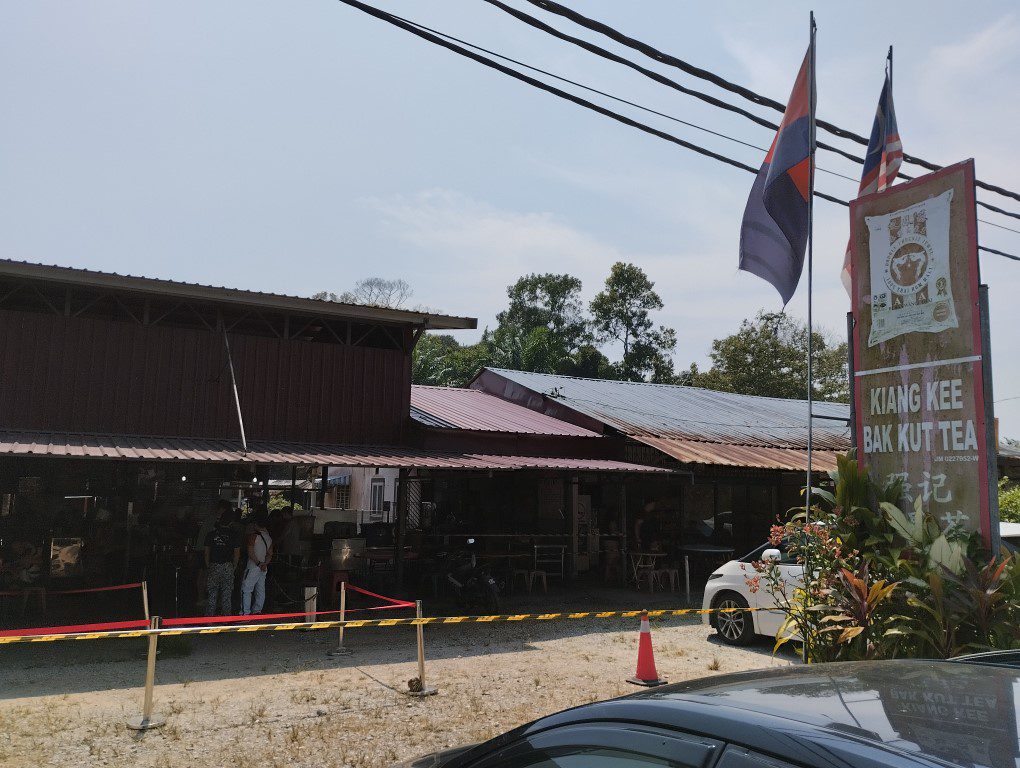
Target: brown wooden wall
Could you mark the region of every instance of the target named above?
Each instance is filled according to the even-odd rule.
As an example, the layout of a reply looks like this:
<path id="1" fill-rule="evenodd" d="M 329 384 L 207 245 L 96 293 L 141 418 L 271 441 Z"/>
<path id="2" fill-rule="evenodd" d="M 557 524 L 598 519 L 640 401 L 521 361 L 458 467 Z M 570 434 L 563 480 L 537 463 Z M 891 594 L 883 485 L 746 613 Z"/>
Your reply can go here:
<path id="1" fill-rule="evenodd" d="M 198 437 L 237 437 L 239 432 L 222 334 L 199 330 L 0 309 L 0 428 Z M 409 408 L 410 360 L 402 351 L 231 334 L 230 341 L 248 439 L 350 443 L 393 443 L 399 441 Z"/>

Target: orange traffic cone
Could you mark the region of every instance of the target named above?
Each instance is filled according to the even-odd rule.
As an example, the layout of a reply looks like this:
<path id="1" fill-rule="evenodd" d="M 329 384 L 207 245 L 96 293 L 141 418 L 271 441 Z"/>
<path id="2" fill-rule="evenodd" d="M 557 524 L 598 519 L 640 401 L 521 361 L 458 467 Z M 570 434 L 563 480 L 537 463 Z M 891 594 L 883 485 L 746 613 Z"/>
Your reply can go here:
<path id="1" fill-rule="evenodd" d="M 651 687 L 665 684 L 667 680 L 659 678 L 655 665 L 651 639 L 650 628 L 647 611 L 643 611 L 641 618 L 638 656 L 636 673 L 634 677 L 628 678 L 627 682 L 637 685 Z"/>

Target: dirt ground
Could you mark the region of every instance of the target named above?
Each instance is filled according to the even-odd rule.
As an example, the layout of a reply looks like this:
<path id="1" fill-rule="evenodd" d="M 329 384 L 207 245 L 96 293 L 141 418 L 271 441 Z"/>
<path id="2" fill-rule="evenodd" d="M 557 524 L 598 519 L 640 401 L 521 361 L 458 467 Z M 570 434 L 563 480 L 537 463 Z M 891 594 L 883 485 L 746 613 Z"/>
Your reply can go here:
<path id="1" fill-rule="evenodd" d="M 406 695 L 407 681 L 417 675 L 413 627 L 347 630 L 347 644 L 354 653 L 334 661 L 325 652 L 336 640 L 335 631 L 244 634 L 164 639 L 157 670 L 154 711 L 168 719 L 165 727 L 140 734 L 125 729 L 125 719 L 140 712 L 144 674 L 143 645 L 135 639 L 0 647 L 0 763 L 8 768 L 48 765 L 169 767 L 298 766 L 367 768 L 381 766 L 450 746 L 486 739 L 512 727 L 566 707 L 634 692 L 624 680 L 635 672 L 638 620 L 543 622 L 426 627 L 427 682 L 440 688 L 437 696 L 417 700 Z M 789 657 L 774 658 L 767 643 L 740 650 L 721 645 L 695 617 L 653 623 L 653 636 L 658 672 L 672 681 L 796 663 Z M 514 610 L 582 610 L 596 603 L 601 609 L 634 608 L 634 593 L 611 596 L 551 595 L 513 606 Z M 644 607 L 676 607 L 669 596 L 641 597 Z"/>

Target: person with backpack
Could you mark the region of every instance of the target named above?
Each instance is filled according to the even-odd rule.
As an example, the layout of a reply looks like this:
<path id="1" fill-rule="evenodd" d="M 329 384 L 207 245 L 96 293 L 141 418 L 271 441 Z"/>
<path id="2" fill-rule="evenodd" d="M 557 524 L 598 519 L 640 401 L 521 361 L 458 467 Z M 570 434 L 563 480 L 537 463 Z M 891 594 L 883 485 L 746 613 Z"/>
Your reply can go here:
<path id="1" fill-rule="evenodd" d="M 268 515 L 264 506 L 260 506 L 253 515 L 254 528 L 247 540 L 247 561 L 241 585 L 242 599 L 242 616 L 261 613 L 265 600 L 265 587 L 268 565 L 273 555 L 273 541 L 267 529 Z"/>
<path id="2" fill-rule="evenodd" d="M 214 528 L 206 535 L 204 543 L 204 555 L 206 568 L 207 608 L 206 615 L 216 615 L 217 605 L 221 615 L 232 615 L 232 595 L 234 583 L 234 575 L 239 560 L 240 550 L 239 538 L 232 525 L 233 513 L 228 503 L 220 513 Z"/>

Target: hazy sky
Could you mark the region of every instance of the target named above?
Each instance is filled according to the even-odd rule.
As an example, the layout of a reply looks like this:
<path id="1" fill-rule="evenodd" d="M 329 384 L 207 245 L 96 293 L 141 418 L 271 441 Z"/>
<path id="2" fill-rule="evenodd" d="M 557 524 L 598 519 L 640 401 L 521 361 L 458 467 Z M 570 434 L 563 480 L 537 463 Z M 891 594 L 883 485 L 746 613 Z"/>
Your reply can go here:
<path id="1" fill-rule="evenodd" d="M 739 223 L 752 177 L 517 83 L 332 0 L 4 2 L 0 9 L 0 257 L 304 295 L 323 289 L 340 290 L 367 276 L 404 277 L 415 287 L 415 301 L 491 324 L 504 303 L 506 286 L 528 271 L 569 272 L 581 278 L 590 299 L 616 259 L 634 262 L 649 272 L 667 306 L 658 319 L 678 329 L 677 367 L 705 360 L 712 339 L 735 330 L 741 319 L 781 304 L 772 286 L 736 270 Z M 896 45 L 895 99 L 905 151 L 944 164 L 974 156 L 980 179 L 1019 189 L 1020 16 L 1009 2 L 923 2 L 817 4 L 819 116 L 866 135 L 870 131 L 888 44 Z M 808 3 L 573 2 L 574 7 L 667 51 L 784 102 L 806 46 Z M 380 7 L 695 123 L 766 147 L 770 133 L 522 25 L 481 0 L 377 0 Z M 1004 434 L 1020 437 L 1020 359 L 1015 335 L 1020 324 L 1020 263 L 985 255 L 981 276 L 991 287 L 995 393 Z M 847 209 L 820 201 L 816 207 L 816 317 L 829 329 L 843 334 L 848 300 L 837 279 L 848 232 Z M 624 108 L 630 115 L 757 166 L 762 153 Z M 1020 235 L 979 224 L 982 243 L 1020 254 Z M 545 21 L 641 59 L 520 0 L 509 0 Z M 817 187 L 846 199 L 854 194 L 856 183 L 820 173 Z M 824 152 L 818 166 L 859 178 L 857 166 Z M 706 83 L 642 60 L 687 85 L 738 101 Z M 803 318 L 807 297 L 801 289 L 788 309 Z M 982 211 L 981 218 L 1020 229 L 1020 222 Z M 1019 211 L 1020 204 L 984 193 L 989 202 Z"/>

